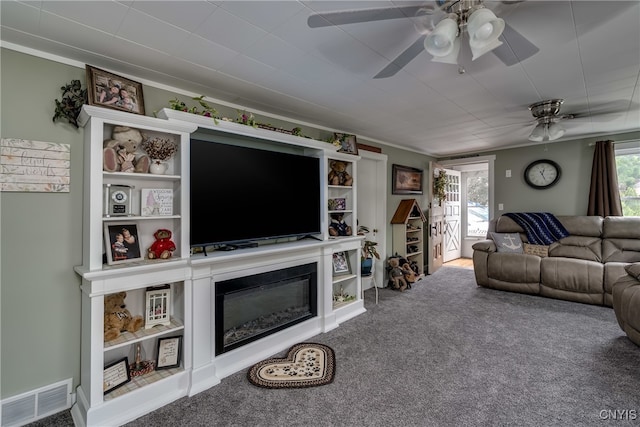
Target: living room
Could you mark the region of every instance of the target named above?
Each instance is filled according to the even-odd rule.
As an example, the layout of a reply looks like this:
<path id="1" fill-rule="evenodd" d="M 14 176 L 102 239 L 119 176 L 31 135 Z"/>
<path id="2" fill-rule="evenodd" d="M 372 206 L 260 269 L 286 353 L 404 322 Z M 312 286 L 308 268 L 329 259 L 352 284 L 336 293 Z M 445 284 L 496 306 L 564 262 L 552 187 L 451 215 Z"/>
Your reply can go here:
<path id="1" fill-rule="evenodd" d="M 1 193 L 2 221 L 2 400 L 70 379 L 70 399 L 80 382 L 81 372 L 82 308 L 80 288 L 81 280 L 73 268 L 83 263 L 83 187 L 88 184 L 84 165 L 84 130 L 60 121 L 53 122 L 54 100 L 61 97 L 60 86 L 76 79 L 86 85 L 85 64 L 94 65 L 143 83 L 146 115 L 152 117 L 154 112 L 169 107 L 169 101 L 176 98 L 197 106 L 191 98 L 202 95 L 189 85 L 170 85 L 145 78 L 134 67 L 102 65 L 100 61 L 83 61 L 6 41 L 3 21 L 2 68 L 2 137 L 53 142 L 70 145 L 70 187 L 68 193 L 5 192 Z M 601 133 L 543 144 L 529 144 L 522 141 L 513 146 L 470 151 L 469 155 L 495 156 L 493 183 L 494 217 L 500 215 L 499 204 L 507 212 L 547 211 L 559 215 L 584 215 L 588 203 L 591 169 L 595 142 L 608 139 L 619 141 L 640 141 L 640 129 L 611 133 Z M 334 133 L 349 130 L 339 123 L 331 126 L 315 123 L 312 117 L 298 121 L 267 108 L 268 101 L 256 102 L 264 107 L 251 109 L 243 100 L 232 102 L 209 96 L 205 99 L 223 115 L 236 118 L 238 109 L 254 112 L 258 119 L 285 130 L 300 126 L 304 134 L 321 141 Z M 393 138 L 380 138 L 372 133 L 353 132 L 360 143 L 379 148 L 387 158 L 386 183 L 391 183 L 392 165 L 399 164 L 428 172 L 429 162 L 450 158 L 400 146 Z M 528 187 L 521 176 L 528 164 L 539 159 L 550 159 L 562 166 L 562 179 L 553 187 L 543 191 Z M 392 194 L 391 184 L 386 184 L 386 215 L 389 220 L 405 195 Z M 615 406 L 615 395 L 609 383 L 600 393 L 612 393 L 611 402 L 599 409 L 638 410 L 638 407 Z M 577 316 L 594 316 L 596 323 L 616 321 L 611 313 L 596 312 Z M 387 245 L 380 251 L 384 258 L 391 254 L 391 225 L 387 224 Z M 571 305 L 550 302 L 553 312 L 574 311 Z M 342 324 L 333 332 L 347 333 L 360 316 Z M 426 193 L 413 196 L 425 210 L 430 204 Z M 373 313 L 371 291 L 367 291 L 364 305 Z M 440 314 L 443 320 L 454 320 L 439 312 L 437 306 L 429 306 L 431 312 Z M 638 353 L 627 350 L 626 359 L 638 361 Z M 526 299 L 508 300 L 509 304 L 526 306 Z M 379 405 L 389 405 L 384 395 L 373 399 Z M 336 412 L 349 410 L 336 403 L 332 410 Z M 597 415 L 581 421 L 597 423 Z M 382 319 L 370 327 L 385 327 Z M 461 276 L 452 273 L 453 277 L 441 281 L 453 281 Z M 434 320 L 421 314 L 421 321 L 430 322 Z M 620 397 L 620 405 L 634 401 Z M 468 396 L 449 396 L 455 399 L 473 399 Z M 400 293 L 390 293 L 387 299 L 396 298 Z M 624 334 L 614 324 L 617 337 Z M 490 424 L 491 417 L 477 422 Z M 384 311 L 379 315 L 392 316 L 392 312 Z M 506 175 L 507 169 L 513 173 L 509 179 Z M 241 381 L 234 376 L 233 385 Z M 546 415 L 553 417 L 554 411 L 550 410 Z"/>

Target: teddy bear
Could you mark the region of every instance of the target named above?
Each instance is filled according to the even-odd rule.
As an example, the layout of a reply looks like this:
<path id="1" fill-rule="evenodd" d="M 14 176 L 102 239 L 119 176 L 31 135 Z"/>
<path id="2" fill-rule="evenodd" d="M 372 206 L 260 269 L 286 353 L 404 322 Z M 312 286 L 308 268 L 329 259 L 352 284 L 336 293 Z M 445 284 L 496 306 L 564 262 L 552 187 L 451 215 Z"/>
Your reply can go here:
<path id="1" fill-rule="evenodd" d="M 407 289 L 411 289 L 412 284 L 416 282 L 418 277 L 415 271 L 413 270 L 408 262 L 404 262 L 401 266 L 401 268 L 403 272 L 405 280 L 407 283 Z"/>
<path id="2" fill-rule="evenodd" d="M 350 226 L 343 220 L 343 215 L 340 213 L 331 213 L 331 221 L 329 227 L 329 232 L 330 236 L 349 236 L 352 234 L 352 230 Z"/>
<path id="3" fill-rule="evenodd" d="M 104 296 L 104 342 L 110 341 L 120 336 L 121 332 L 127 331 L 133 333 L 141 329 L 144 324 L 144 319 L 140 316 L 132 316 L 130 312 L 126 308 L 124 301 L 126 297 L 126 292 L 120 292 Z"/>
<path id="4" fill-rule="evenodd" d="M 393 289 L 403 291 L 407 289 L 408 285 L 405 279 L 403 270 L 400 266 L 400 262 L 399 258 L 395 257 L 390 257 L 388 260 L 389 271 L 388 271 L 390 283 Z"/>
<path id="5" fill-rule="evenodd" d="M 158 229 L 154 234 L 154 238 L 156 239 L 148 250 L 148 259 L 167 259 L 171 257 L 173 252 L 176 248 L 175 244 L 171 239 L 172 235 L 171 231 L 167 229 Z"/>
<path id="6" fill-rule="evenodd" d="M 353 184 L 353 177 L 346 171 L 347 163 L 342 161 L 336 160 L 332 160 L 329 165 L 331 170 L 328 175 L 328 179 L 329 185 L 333 185 L 350 186 Z"/>
<path id="7" fill-rule="evenodd" d="M 148 172 L 150 161 L 148 155 L 144 154 L 136 158 L 136 152 L 143 139 L 143 135 L 138 129 L 125 126 L 114 126 L 112 133 L 112 138 L 104 141 L 103 146 L 103 170 L 109 172 L 131 172 L 144 173 Z"/>

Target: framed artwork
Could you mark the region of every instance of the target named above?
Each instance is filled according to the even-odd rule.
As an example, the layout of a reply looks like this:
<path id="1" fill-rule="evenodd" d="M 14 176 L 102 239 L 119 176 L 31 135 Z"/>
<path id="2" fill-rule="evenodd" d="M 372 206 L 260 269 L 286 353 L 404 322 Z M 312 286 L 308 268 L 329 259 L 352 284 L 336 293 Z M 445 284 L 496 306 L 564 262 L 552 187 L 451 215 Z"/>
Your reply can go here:
<path id="1" fill-rule="evenodd" d="M 350 274 L 350 267 L 348 257 L 346 252 L 341 251 L 333 253 L 333 275 L 336 276 Z"/>
<path id="2" fill-rule="evenodd" d="M 144 101 L 143 97 L 142 84 L 97 68 L 88 65 L 86 66 L 87 84 L 88 104 L 98 106 L 144 115 Z"/>
<path id="3" fill-rule="evenodd" d="M 130 370 L 127 357 L 125 357 L 104 367 L 103 375 L 103 391 L 105 395 L 123 385 L 131 381 Z"/>
<path id="4" fill-rule="evenodd" d="M 423 194 L 423 171 L 419 169 L 410 167 L 393 164 L 392 167 L 392 194 Z"/>
<path id="5" fill-rule="evenodd" d="M 173 215 L 173 189 L 157 189 L 141 189 L 141 216 L 169 216 Z"/>
<path id="6" fill-rule="evenodd" d="M 346 199 L 344 198 L 337 198 L 333 199 L 329 199 L 328 202 L 328 206 L 329 210 L 337 210 L 341 211 L 346 209 Z"/>
<path id="7" fill-rule="evenodd" d="M 183 336 L 176 336 L 172 337 L 158 338 L 156 361 L 156 369 L 166 369 L 179 367 L 181 362 L 182 340 Z"/>
<path id="8" fill-rule="evenodd" d="M 130 262 L 142 260 L 143 256 L 141 252 L 137 224 L 129 222 L 127 223 L 105 223 L 104 229 L 105 245 L 107 259 L 107 263 L 110 265 Z"/>
<path id="9" fill-rule="evenodd" d="M 334 133 L 335 139 L 339 140 L 341 144 L 341 148 L 337 151 L 350 154 L 357 155 L 358 153 L 358 148 L 356 139 L 355 135 L 344 134 L 340 133 Z"/>
<path id="10" fill-rule="evenodd" d="M 162 286 L 146 288 L 146 310 L 145 329 L 149 329 L 157 325 L 170 325 L 171 299 L 171 286 L 168 284 Z"/>

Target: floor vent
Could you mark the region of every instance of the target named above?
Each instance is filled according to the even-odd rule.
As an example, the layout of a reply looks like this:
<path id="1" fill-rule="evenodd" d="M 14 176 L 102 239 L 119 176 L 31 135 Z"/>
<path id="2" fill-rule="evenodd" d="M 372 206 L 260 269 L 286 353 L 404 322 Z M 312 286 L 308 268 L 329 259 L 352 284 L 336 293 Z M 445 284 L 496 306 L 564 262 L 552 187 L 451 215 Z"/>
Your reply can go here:
<path id="1" fill-rule="evenodd" d="M 72 379 L 68 379 L 63 381 L 53 384 L 3 400 L 1 403 L 1 427 L 17 427 L 27 424 L 70 408 L 72 403 Z"/>

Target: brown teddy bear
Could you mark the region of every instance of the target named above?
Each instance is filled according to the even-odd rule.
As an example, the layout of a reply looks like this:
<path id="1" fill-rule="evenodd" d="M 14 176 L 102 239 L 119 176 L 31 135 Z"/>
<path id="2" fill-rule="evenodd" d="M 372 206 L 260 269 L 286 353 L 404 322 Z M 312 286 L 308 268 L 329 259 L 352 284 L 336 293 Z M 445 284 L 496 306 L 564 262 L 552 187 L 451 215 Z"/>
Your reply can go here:
<path id="1" fill-rule="evenodd" d="M 411 268 L 409 263 L 405 262 L 401 267 L 404 275 L 405 280 L 407 284 L 408 289 L 411 289 L 412 284 L 416 282 L 418 277 L 415 271 Z"/>
<path id="2" fill-rule="evenodd" d="M 389 279 L 391 283 L 393 289 L 403 291 L 407 289 L 408 285 L 405 279 L 403 270 L 399 265 L 400 260 L 396 257 L 392 257 L 388 259 L 389 273 Z"/>
<path id="3" fill-rule="evenodd" d="M 137 129 L 124 126 L 114 126 L 112 133 L 112 139 L 105 140 L 103 144 L 103 170 L 109 172 L 130 172 L 147 173 L 151 159 L 145 154 L 136 158 L 136 152 L 143 139 L 142 133 Z"/>
<path id="4" fill-rule="evenodd" d="M 328 175 L 328 181 L 329 185 L 351 186 L 353 183 L 353 179 L 351 175 L 347 172 L 347 163 L 342 161 L 332 160 L 329 165 L 331 170 Z"/>
<path id="5" fill-rule="evenodd" d="M 144 324 L 144 319 L 140 316 L 133 316 L 126 308 L 124 301 L 126 296 L 126 292 L 120 292 L 104 296 L 104 341 L 107 342 L 119 337 L 121 332 L 127 331 L 133 333 L 141 329 Z"/>
<path id="6" fill-rule="evenodd" d="M 345 222 L 341 213 L 333 213 L 329 216 L 331 216 L 331 221 L 329 225 L 329 232 L 330 236 L 351 236 L 352 232 L 352 228 Z"/>
<path id="7" fill-rule="evenodd" d="M 155 241 L 148 250 L 148 259 L 167 259 L 171 257 L 173 252 L 177 249 L 174 243 L 171 239 L 172 235 L 171 231 L 167 229 L 159 229 L 154 233 Z"/>

